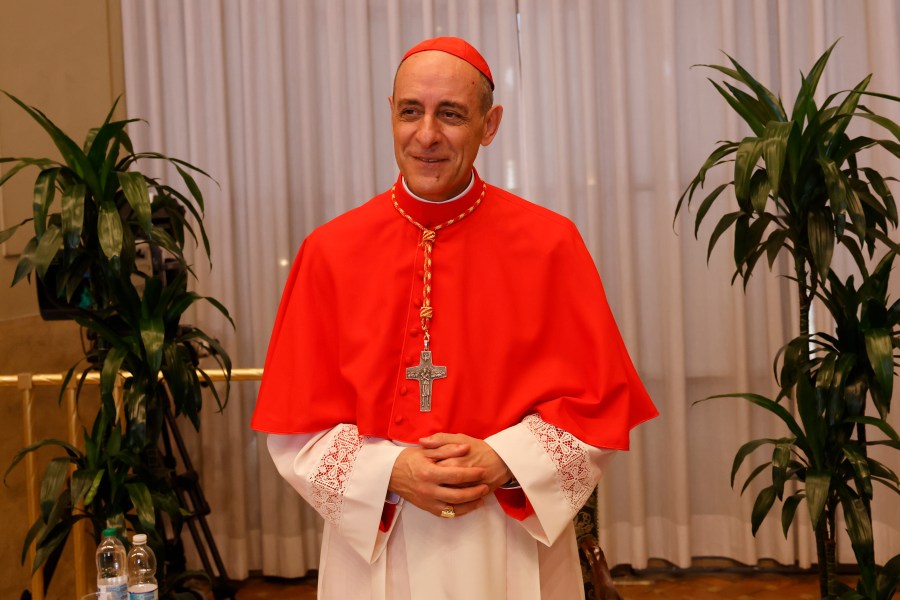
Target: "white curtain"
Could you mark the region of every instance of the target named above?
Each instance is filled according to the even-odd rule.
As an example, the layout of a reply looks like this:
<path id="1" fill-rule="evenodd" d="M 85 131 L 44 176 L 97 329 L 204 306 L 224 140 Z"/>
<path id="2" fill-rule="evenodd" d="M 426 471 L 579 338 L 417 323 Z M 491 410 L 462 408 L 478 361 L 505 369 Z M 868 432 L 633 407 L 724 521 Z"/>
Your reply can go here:
<path id="1" fill-rule="evenodd" d="M 311 229 L 387 188 L 396 176 L 387 101 L 395 68 L 405 49 L 427 36 L 460 35 L 481 49 L 496 76 L 496 101 L 506 107 L 499 137 L 480 156 L 477 166 L 487 180 L 573 218 L 595 257 L 623 335 L 662 416 L 633 433 L 632 451 L 619 457 L 601 486 L 601 538 L 611 563 L 645 567 L 653 557 L 688 567 L 693 557 L 722 555 L 751 565 L 764 558 L 807 567 L 816 557 L 803 517 L 785 541 L 776 513 L 753 538 L 748 527 L 754 487 L 742 497 L 728 483 L 733 454 L 743 441 L 781 433 L 778 423 L 736 399 L 691 404 L 708 395 L 733 391 L 773 392 L 771 358 L 797 329 L 793 295 L 785 280 L 759 267 L 746 291 L 729 283 L 733 270 L 727 241 L 706 261 L 707 226 L 694 240 L 692 215 L 672 220 L 677 199 L 717 140 L 740 138 L 744 130 L 695 64 L 725 62 L 725 50 L 791 102 L 804 72 L 834 39 L 842 37 L 822 84 L 828 91 L 844 90 L 874 71 L 873 88 L 900 93 L 897 35 L 900 13 L 891 0 L 750 0 L 490 0 L 122 0 L 128 113 L 150 123 L 132 130 L 137 146 L 184 158 L 206 169 L 219 183 L 203 182 L 214 266 L 210 272 L 197 254 L 198 289 L 225 302 L 238 324 L 234 332 L 210 310 L 197 310 L 195 321 L 221 339 L 239 366 L 261 366 L 281 290 L 294 252 Z M 256 386 L 241 384 L 224 414 L 204 410 L 202 432 L 192 447 L 212 506 L 211 525 L 232 577 L 242 578 L 251 570 L 292 578 L 316 567 L 320 527 L 314 513 L 275 475 L 261 438 L 248 430 Z M 882 561 L 900 550 L 900 502 L 882 488 L 875 506 L 878 557 Z M 849 544 L 844 543 L 839 558 L 852 562 Z M 889 161 L 877 165 L 891 173 L 898 165 Z M 899 469 L 895 452 L 883 459 Z M 878 106 L 896 119 L 896 108 Z"/>

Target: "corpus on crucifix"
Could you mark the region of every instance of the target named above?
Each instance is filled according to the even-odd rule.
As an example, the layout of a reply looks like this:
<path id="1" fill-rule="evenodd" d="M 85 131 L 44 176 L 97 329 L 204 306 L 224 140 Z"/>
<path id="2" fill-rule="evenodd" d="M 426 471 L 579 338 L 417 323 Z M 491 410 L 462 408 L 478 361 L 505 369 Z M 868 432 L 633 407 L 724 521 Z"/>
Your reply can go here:
<path id="1" fill-rule="evenodd" d="M 412 367 L 406 368 L 406 378 L 412 380 L 418 380 L 420 393 L 420 412 L 427 412 L 431 411 L 432 390 L 432 384 L 433 380 L 447 377 L 447 368 L 444 366 L 435 366 L 432 362 L 432 355 L 431 351 L 426 349 L 421 352 L 420 361 L 419 365 Z"/>

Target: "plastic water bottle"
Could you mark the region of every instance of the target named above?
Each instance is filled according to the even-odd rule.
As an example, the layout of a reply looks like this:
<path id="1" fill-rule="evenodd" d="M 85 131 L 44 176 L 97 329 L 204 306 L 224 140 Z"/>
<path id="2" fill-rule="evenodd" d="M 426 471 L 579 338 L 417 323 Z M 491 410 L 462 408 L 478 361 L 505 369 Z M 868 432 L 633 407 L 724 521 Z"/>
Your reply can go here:
<path id="1" fill-rule="evenodd" d="M 127 580 L 128 600 L 158 600 L 158 585 L 155 577 L 156 571 L 156 561 L 154 553 L 147 544 L 147 536 L 143 534 L 135 534 L 132 539 L 132 547 L 127 556 L 128 573 Z"/>
<path id="2" fill-rule="evenodd" d="M 127 600 L 126 552 L 123 544 L 117 537 L 117 528 L 108 528 L 102 531 L 102 540 L 96 551 L 97 579 L 97 584 L 101 600 Z"/>

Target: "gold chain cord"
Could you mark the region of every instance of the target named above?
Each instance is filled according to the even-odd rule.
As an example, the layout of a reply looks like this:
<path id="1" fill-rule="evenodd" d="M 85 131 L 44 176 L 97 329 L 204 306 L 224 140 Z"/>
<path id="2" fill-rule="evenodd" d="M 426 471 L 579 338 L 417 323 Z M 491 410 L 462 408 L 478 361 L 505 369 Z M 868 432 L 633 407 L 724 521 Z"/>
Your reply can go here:
<path id="1" fill-rule="evenodd" d="M 423 247 L 423 298 L 420 310 L 424 345 L 427 350 L 430 340 L 429 322 L 435 312 L 431 304 L 432 253 L 437 231 L 438 231 L 460 221 L 473 212 L 482 203 L 486 190 L 486 183 L 483 182 L 481 193 L 476 201 L 468 209 L 457 216 L 431 229 L 425 227 L 416 221 L 400 207 L 395 196 L 396 183 L 391 189 L 391 197 L 393 205 L 399 213 L 422 232 L 421 243 Z"/>

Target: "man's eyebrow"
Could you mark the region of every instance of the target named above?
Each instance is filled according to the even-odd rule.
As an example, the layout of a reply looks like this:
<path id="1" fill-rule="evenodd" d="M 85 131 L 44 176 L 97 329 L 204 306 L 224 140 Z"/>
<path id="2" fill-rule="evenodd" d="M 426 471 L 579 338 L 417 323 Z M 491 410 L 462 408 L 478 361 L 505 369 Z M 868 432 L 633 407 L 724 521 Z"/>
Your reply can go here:
<path id="1" fill-rule="evenodd" d="M 422 107 L 422 103 L 419 101 L 414 99 L 399 99 L 396 103 L 398 107 Z"/>
<path id="2" fill-rule="evenodd" d="M 439 102 L 438 107 L 439 110 L 448 109 L 448 108 L 460 113 L 460 114 L 467 115 L 469 111 L 468 107 L 464 104 L 449 100 Z M 418 100 L 409 98 L 405 99 L 401 98 L 396 103 L 397 108 L 410 108 L 408 107 L 420 108 L 424 106 L 422 102 Z"/>
<path id="3" fill-rule="evenodd" d="M 438 106 L 439 109 L 444 109 L 449 108 L 454 110 L 462 114 L 468 114 L 468 107 L 464 104 L 452 101 L 441 101 Z"/>

